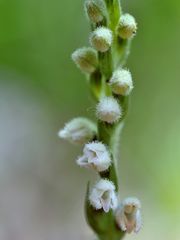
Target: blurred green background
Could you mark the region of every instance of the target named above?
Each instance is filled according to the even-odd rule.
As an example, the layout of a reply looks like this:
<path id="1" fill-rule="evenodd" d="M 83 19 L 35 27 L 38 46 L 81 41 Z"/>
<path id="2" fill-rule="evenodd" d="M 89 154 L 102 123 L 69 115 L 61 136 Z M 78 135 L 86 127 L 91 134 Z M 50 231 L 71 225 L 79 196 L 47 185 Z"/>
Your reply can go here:
<path id="1" fill-rule="evenodd" d="M 83 12 L 83 0 L 70 1 L 52 0 L 0 0 L 0 194 L 0 240 L 47 240 L 94 239 L 92 233 L 87 226 L 83 214 L 83 204 L 86 185 L 88 179 L 95 180 L 95 175 L 77 167 L 75 163 L 76 157 L 81 153 L 81 149 L 62 141 L 57 138 L 57 131 L 71 118 L 81 115 L 94 118 L 94 106 L 89 94 L 84 76 L 75 67 L 70 58 L 71 53 L 77 48 L 88 44 L 89 26 Z M 138 24 L 138 33 L 133 42 L 132 50 L 127 65 L 134 77 L 135 85 L 131 101 L 131 110 L 124 129 L 121 141 L 121 157 L 119 167 L 121 191 L 121 197 L 136 196 L 142 200 L 143 208 L 143 230 L 137 235 L 129 235 L 126 239 L 150 240 L 154 239 L 165 240 L 180 240 L 180 234 L 180 146 L 180 81 L 179 77 L 180 73 L 180 2 L 176 0 L 169 1 L 165 0 L 122 0 L 123 9 L 136 17 Z"/>

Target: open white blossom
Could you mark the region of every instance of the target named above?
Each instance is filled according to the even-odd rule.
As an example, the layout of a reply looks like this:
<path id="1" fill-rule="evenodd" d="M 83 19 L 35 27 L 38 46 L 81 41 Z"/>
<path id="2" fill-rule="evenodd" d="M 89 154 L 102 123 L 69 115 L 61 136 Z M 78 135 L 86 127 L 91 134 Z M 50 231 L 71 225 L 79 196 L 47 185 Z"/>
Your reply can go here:
<path id="1" fill-rule="evenodd" d="M 110 155 L 105 145 L 100 142 L 93 142 L 86 144 L 83 151 L 83 156 L 82 156 L 77 160 L 77 164 L 81 166 L 82 167 L 93 169 L 99 172 L 102 172 L 107 170 L 111 164 L 111 160 Z"/>
<path id="2" fill-rule="evenodd" d="M 79 144 L 83 144 L 93 139 L 96 134 L 97 130 L 95 124 L 91 121 L 85 118 L 78 117 L 80 118 L 76 118 L 67 123 L 66 124 L 64 128 L 58 132 L 58 136 L 61 138 L 65 139 L 73 143 Z"/>
<path id="3" fill-rule="evenodd" d="M 121 38 L 126 39 L 130 38 L 134 36 L 137 30 L 137 24 L 134 17 L 129 14 L 123 14 L 120 18 L 119 24 L 117 30 L 118 34 Z"/>
<path id="4" fill-rule="evenodd" d="M 101 179 L 94 187 L 92 190 L 92 191 L 89 196 L 89 199 L 91 204 L 95 209 L 100 210 L 98 209 L 103 209 L 106 213 L 109 212 L 110 209 L 116 209 L 117 205 L 117 198 L 114 185 L 111 181 L 103 179 Z"/>
<path id="5" fill-rule="evenodd" d="M 115 94 L 126 96 L 130 94 L 133 88 L 133 83 L 131 74 L 128 70 L 122 69 L 117 69 L 113 74 L 110 80 L 109 85 L 111 86 L 112 90 Z"/>
<path id="6" fill-rule="evenodd" d="M 121 118 L 122 114 L 122 110 L 120 105 L 118 103 L 116 99 L 112 97 L 105 97 L 101 99 L 96 108 L 96 114 L 99 120 L 106 122 L 111 124 L 117 121 Z"/>
<path id="7" fill-rule="evenodd" d="M 140 229 L 142 224 L 141 215 L 141 206 L 140 201 L 136 198 L 128 198 L 124 200 L 117 209 L 116 212 L 116 221 L 119 227 L 123 231 L 130 233 L 134 231 L 135 233 L 139 232 Z"/>
<path id="8" fill-rule="evenodd" d="M 112 31 L 109 29 L 105 27 L 99 27 L 91 33 L 90 38 L 90 42 L 91 44 L 97 51 L 104 52 L 108 51 L 112 44 L 113 38 Z"/>

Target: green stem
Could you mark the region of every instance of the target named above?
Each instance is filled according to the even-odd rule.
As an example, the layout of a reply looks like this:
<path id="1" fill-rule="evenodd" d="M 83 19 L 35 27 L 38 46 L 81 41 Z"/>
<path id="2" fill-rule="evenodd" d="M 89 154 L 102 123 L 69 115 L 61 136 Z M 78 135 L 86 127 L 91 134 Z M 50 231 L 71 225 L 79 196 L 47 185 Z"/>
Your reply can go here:
<path id="1" fill-rule="evenodd" d="M 115 161 L 117 149 L 117 143 L 119 142 L 120 134 L 120 130 L 128 111 L 129 101 L 128 97 L 113 95 L 109 86 L 107 83 L 111 77 L 114 70 L 124 63 L 128 55 L 130 42 L 126 40 L 118 39 L 116 32 L 116 27 L 119 21 L 121 13 L 121 9 L 119 0 L 104 0 L 106 4 L 108 12 L 108 17 L 107 21 L 103 25 L 107 25 L 112 31 L 114 35 L 113 45 L 107 52 L 103 53 L 98 53 L 99 63 L 99 67 L 97 71 L 90 76 L 90 83 L 91 91 L 94 97 L 98 100 L 103 96 L 114 96 L 122 107 L 123 113 L 121 119 L 115 124 L 110 124 L 103 122 L 98 121 L 98 133 L 97 140 L 98 140 L 107 145 L 111 154 L 112 164 L 108 171 L 99 174 L 101 178 L 109 179 L 111 181 L 115 184 L 116 190 L 118 193 L 118 176 L 116 172 L 116 166 Z M 93 208 L 90 204 L 88 200 L 89 190 L 89 184 L 88 184 L 85 204 L 85 208 L 87 220 L 88 224 L 90 225 L 97 235 L 100 240 L 118 240 L 122 239 L 125 234 L 118 228 L 115 221 L 114 214 L 112 210 L 106 213 L 102 210 L 97 210 Z M 92 30 L 96 26 L 92 25 Z"/>

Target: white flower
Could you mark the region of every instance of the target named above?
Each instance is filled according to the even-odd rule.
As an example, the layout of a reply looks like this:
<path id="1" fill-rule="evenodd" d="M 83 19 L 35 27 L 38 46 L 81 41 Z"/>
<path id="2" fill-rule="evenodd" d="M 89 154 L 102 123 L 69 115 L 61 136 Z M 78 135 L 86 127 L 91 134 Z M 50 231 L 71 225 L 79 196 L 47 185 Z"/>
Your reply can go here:
<path id="1" fill-rule="evenodd" d="M 100 120 L 111 124 L 117 121 L 121 118 L 122 114 L 122 110 L 121 107 L 116 100 L 112 97 L 105 97 L 101 99 L 96 108 L 97 112 L 96 113 L 99 120 L 100 118 Z"/>
<path id="2" fill-rule="evenodd" d="M 102 209 L 106 212 L 109 212 L 110 209 L 115 209 L 117 206 L 117 197 L 115 192 L 115 188 L 114 184 L 110 181 L 109 180 L 101 179 L 94 187 L 91 192 L 89 198 L 91 204 L 96 210 Z"/>
<path id="3" fill-rule="evenodd" d="M 86 73 L 93 73 L 96 69 L 98 64 L 97 53 L 93 48 L 87 47 L 85 47 L 78 49 L 72 53 L 72 59 L 80 70 Z"/>
<path id="4" fill-rule="evenodd" d="M 128 70 L 122 69 L 117 69 L 113 74 L 111 79 L 110 80 L 109 85 L 111 86 L 112 90 L 115 94 L 119 94 L 125 96 L 126 96 L 130 94 L 133 88 L 133 83 L 131 74 Z"/>
<path id="5" fill-rule="evenodd" d="M 95 170 L 99 172 L 106 171 L 109 167 L 111 164 L 111 160 L 110 155 L 105 145 L 100 142 L 93 142 L 86 144 L 83 151 L 84 154 L 77 160 L 77 164 L 81 166 L 86 168 L 90 168 Z"/>
<path id="6" fill-rule="evenodd" d="M 140 208 L 141 210 L 141 205 L 139 200 L 135 198 L 127 198 L 122 202 L 116 212 L 116 221 L 118 225 L 121 229 L 123 231 L 127 231 L 125 232 L 130 233 L 133 231 L 136 233 L 140 230 L 142 223 L 141 217 L 141 213 Z"/>
<path id="7" fill-rule="evenodd" d="M 111 30 L 105 27 L 100 27 L 98 28 L 94 31 L 91 33 L 90 38 L 90 42 L 91 44 L 97 51 L 104 52 L 108 51 L 112 44 L 113 38 L 113 36 Z"/>
<path id="8" fill-rule="evenodd" d="M 95 124 L 89 120 L 85 118 L 80 118 L 80 117 L 72 120 L 65 125 L 64 129 L 63 129 L 58 132 L 58 136 L 61 138 L 65 139 L 73 143 L 82 144 L 86 143 L 91 140 L 93 139 L 97 132 Z"/>
<path id="9" fill-rule="evenodd" d="M 98 23 L 102 21 L 104 17 L 105 9 L 105 5 L 103 0 L 86 0 L 84 6 L 85 6 L 85 10 L 86 14 L 91 21 L 95 23 Z"/>
<path id="10" fill-rule="evenodd" d="M 117 28 L 117 30 L 118 34 L 121 38 L 126 39 L 130 38 L 134 36 L 137 30 L 137 24 L 134 17 L 129 14 L 125 14 L 120 17 L 120 19 L 119 24 Z"/>

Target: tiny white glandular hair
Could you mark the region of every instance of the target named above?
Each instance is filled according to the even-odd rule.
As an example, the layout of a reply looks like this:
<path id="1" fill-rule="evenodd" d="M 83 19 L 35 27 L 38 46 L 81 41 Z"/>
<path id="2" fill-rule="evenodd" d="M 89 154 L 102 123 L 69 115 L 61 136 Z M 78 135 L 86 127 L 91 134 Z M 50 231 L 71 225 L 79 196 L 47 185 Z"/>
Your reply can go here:
<path id="1" fill-rule="evenodd" d="M 94 187 L 92 190 L 92 191 L 89 196 L 90 203 L 96 210 L 103 209 L 106 213 L 109 212 L 110 209 L 116 209 L 117 205 L 117 197 L 114 184 L 110 181 L 109 180 L 101 179 Z"/>
<path id="2" fill-rule="evenodd" d="M 126 232 L 129 233 L 133 232 L 138 233 L 141 228 L 142 224 L 141 213 L 141 206 L 140 201 L 136 198 L 128 198 L 124 200 L 117 209 L 116 212 L 116 221 L 118 225 L 121 230 Z"/>
<path id="3" fill-rule="evenodd" d="M 100 27 L 98 28 L 91 33 L 90 38 L 90 42 L 93 47 L 98 51 L 100 52 L 104 52 L 108 51 L 112 44 L 113 38 L 112 31 L 109 29 L 105 27 Z"/>
<path id="4" fill-rule="evenodd" d="M 112 97 L 105 97 L 100 100 L 100 101 L 97 105 L 96 110 L 96 114 L 99 120 L 106 122 L 111 124 L 117 121 L 121 118 L 122 114 L 122 110 L 120 105 L 118 103 L 116 99 Z"/>
<path id="5" fill-rule="evenodd" d="M 103 0 L 86 0 L 84 4 L 85 8 L 85 10 L 86 14 L 91 21 L 95 23 L 98 23 L 102 21 L 104 17 L 103 14 L 104 16 L 105 9 L 105 5 Z"/>
<path id="6" fill-rule="evenodd" d="M 132 15 L 128 14 L 123 14 L 120 18 L 119 24 L 117 30 L 118 34 L 121 38 L 126 39 L 133 37 L 136 33 L 137 29 L 137 24 L 135 19 Z"/>
<path id="7" fill-rule="evenodd" d="M 91 74 L 92 73 L 96 70 L 98 63 L 97 53 L 93 48 L 89 47 L 85 47 L 75 50 L 72 54 L 72 59 L 80 70 L 83 72 Z"/>
<path id="8" fill-rule="evenodd" d="M 109 151 L 108 151 L 106 146 L 100 142 L 92 142 L 86 144 L 83 151 L 83 156 L 79 157 L 77 161 L 77 164 L 82 167 L 89 168 L 95 170 L 99 172 L 102 172 L 107 170 L 111 164 L 111 159 Z"/>
<path id="9" fill-rule="evenodd" d="M 130 71 L 123 69 L 119 69 L 115 71 L 114 72 L 110 80 L 109 85 L 111 86 L 112 90 L 115 94 L 126 96 L 130 94 L 133 88 L 133 84 L 132 77 Z"/>
<path id="10" fill-rule="evenodd" d="M 80 118 L 76 118 L 67 123 L 63 129 L 58 132 L 58 136 L 71 142 L 72 143 L 79 144 L 83 144 L 93 139 L 97 132 L 97 129 L 94 123 L 88 119 L 79 117 Z"/>

